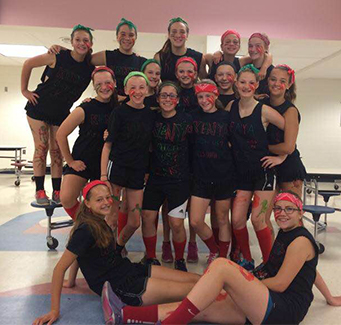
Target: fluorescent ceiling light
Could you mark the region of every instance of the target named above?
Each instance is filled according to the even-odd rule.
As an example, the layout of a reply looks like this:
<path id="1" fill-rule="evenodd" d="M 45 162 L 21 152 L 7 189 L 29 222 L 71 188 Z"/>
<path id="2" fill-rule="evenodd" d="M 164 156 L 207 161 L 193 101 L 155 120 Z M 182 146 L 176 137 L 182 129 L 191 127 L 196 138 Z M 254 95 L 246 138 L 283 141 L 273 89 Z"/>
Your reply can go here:
<path id="1" fill-rule="evenodd" d="M 1 54 L 7 57 L 15 57 L 28 58 L 47 53 L 47 49 L 43 46 L 25 45 L 18 45 L 0 44 L 0 54 Z"/>

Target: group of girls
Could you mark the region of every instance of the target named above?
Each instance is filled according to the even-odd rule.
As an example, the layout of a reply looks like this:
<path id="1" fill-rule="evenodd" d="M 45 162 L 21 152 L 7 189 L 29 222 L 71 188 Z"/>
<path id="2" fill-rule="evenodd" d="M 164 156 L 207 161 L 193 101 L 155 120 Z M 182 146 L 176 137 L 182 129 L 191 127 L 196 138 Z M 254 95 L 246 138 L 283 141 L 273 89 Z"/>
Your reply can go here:
<path id="1" fill-rule="evenodd" d="M 200 276 L 178 271 L 187 271 L 184 255 L 186 240 L 184 220 L 189 209 L 193 261 L 197 260 L 196 233 L 209 248 L 208 265 L 219 257 L 227 257 L 232 236 L 244 259 L 238 261 L 244 268 L 222 259 L 213 264 L 194 290 L 202 295 L 206 286 L 219 279 L 205 302 L 196 303 L 191 292 L 185 304 L 194 315 L 205 309 L 202 314 L 205 320 L 225 319 L 225 315 L 215 313 L 215 303 L 205 310 L 223 287 L 229 291 L 221 300 L 236 312 L 235 318 L 258 323 L 274 314 L 275 306 L 287 307 L 273 292 L 284 292 L 299 272 L 304 272 L 306 263 L 316 269 L 317 257 L 313 241 L 305 230 L 286 239 L 290 261 L 298 250 L 303 252 L 295 270 L 288 268 L 288 263 L 271 265 L 272 229 L 270 219 L 275 193 L 273 167 L 277 166 L 278 189 L 294 191 L 300 197 L 305 170 L 295 146 L 300 118 L 299 112 L 292 102 L 295 98 L 295 72 L 286 65 L 272 66 L 268 36 L 255 32 L 249 39 L 249 57 L 235 59 L 241 43 L 239 33 L 229 30 L 222 35 L 221 54 L 205 55 L 186 47 L 189 27 L 182 18 L 174 18 L 169 22 L 167 42 L 153 59 L 147 60 L 132 53 L 138 30 L 132 22 L 122 19 L 116 30 L 119 49 L 92 54 L 92 29 L 81 25 L 76 25 L 71 35 L 72 51 L 54 45 L 52 53 L 26 60 L 22 75 L 22 92 L 28 100 L 26 109 L 35 144 L 34 169 L 37 202 L 42 205 L 50 203 L 43 187 L 47 152 L 50 146 L 53 189 L 52 201 L 61 203 L 75 222 L 67 248 L 54 271 L 51 312 L 36 320 L 37 324 L 58 319 L 60 295 L 65 272 L 72 263 L 77 268 L 76 258 L 91 289 L 100 295 L 103 286 L 103 305 L 108 323 L 124 316 L 112 312 L 115 293 L 125 304 L 136 306 L 183 300 Z M 164 204 L 165 222 L 170 226 L 175 254 L 175 270 L 162 268 L 156 258 L 157 220 L 160 206 Z M 255 267 L 250 251 L 246 221 L 251 202 L 251 219 L 270 279 L 261 284 L 245 271 Z M 281 204 L 274 207 L 279 225 L 284 233 L 299 227 L 302 210 L 299 198 L 291 199 L 280 197 Z M 142 267 L 121 256 L 125 245 L 141 224 L 143 238 L 146 248 L 146 262 Z M 31 68 L 46 65 L 41 83 L 33 93 L 27 90 Z M 69 115 L 69 110 L 92 79 L 97 96 L 83 103 Z M 254 292 L 260 306 L 247 303 L 247 299 L 234 286 L 240 282 Z M 66 137 L 78 126 L 79 134 L 71 153 Z M 205 222 L 205 214 L 211 203 L 212 228 Z M 62 156 L 67 164 L 60 194 Z M 176 311 L 168 323 L 177 323 L 184 313 Z M 277 273 L 288 274 L 286 285 L 278 280 Z M 123 219 L 117 239 L 112 232 L 120 222 L 120 215 Z M 304 302 L 305 312 L 289 317 L 304 317 L 311 300 Z M 150 312 L 133 308 L 130 312 L 144 315 Z M 206 79 L 206 62 L 210 69 L 208 74 L 214 81 Z M 312 272 L 307 292 L 316 278 Z M 84 203 L 77 199 L 83 187 Z M 232 209 L 232 233 L 229 221 L 229 209 Z M 75 271 L 71 278 L 67 286 L 74 285 Z M 152 314 L 153 320 L 158 307 L 151 306 Z M 227 271 L 231 278 L 217 276 Z M 144 190 L 147 168 L 149 176 Z M 295 237 L 309 239 L 303 242 Z"/>

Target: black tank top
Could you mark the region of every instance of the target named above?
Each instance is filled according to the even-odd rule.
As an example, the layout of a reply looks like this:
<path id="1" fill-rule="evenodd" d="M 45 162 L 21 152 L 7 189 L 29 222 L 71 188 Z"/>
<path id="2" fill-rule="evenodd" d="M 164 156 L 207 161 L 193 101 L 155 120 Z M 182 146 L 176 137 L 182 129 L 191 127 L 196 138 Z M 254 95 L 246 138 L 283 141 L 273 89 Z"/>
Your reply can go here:
<path id="1" fill-rule="evenodd" d="M 72 152 L 72 155 L 75 160 L 83 160 L 87 165 L 91 162 L 98 163 L 100 160 L 102 149 L 104 142 L 103 135 L 108 126 L 109 118 L 113 108 L 110 103 L 103 103 L 93 98 L 91 101 L 80 105 L 84 111 L 85 116 L 84 121 L 79 127 L 79 135 L 75 142 Z"/>
<path id="2" fill-rule="evenodd" d="M 218 97 L 219 101 L 220 100 L 224 107 L 226 107 L 230 101 L 232 101 L 236 99 L 236 97 L 234 93 L 233 94 L 227 95 L 220 94 Z"/>
<path id="3" fill-rule="evenodd" d="M 263 170 L 260 159 L 269 154 L 267 136 L 267 134 L 262 123 L 262 103 L 258 103 L 253 110 L 251 115 L 241 118 L 239 111 L 239 101 L 238 99 L 233 102 L 230 113 L 230 122 L 229 127 L 231 138 L 232 149 L 239 177 L 246 180 L 256 179 L 260 175 L 260 171 Z"/>
<path id="4" fill-rule="evenodd" d="M 288 308 L 292 314 L 296 316 L 297 324 L 303 320 L 314 297 L 312 289 L 316 276 L 316 268 L 318 260 L 318 248 L 313 237 L 307 229 L 303 227 L 298 227 L 288 232 L 280 230 L 273 245 L 268 261 L 264 266 L 268 275 L 267 277 L 273 277 L 277 274 L 283 263 L 288 246 L 298 237 L 306 237 L 313 245 L 315 252 L 315 256 L 310 261 L 306 261 L 287 289 L 279 295 L 288 303 Z"/>
<path id="5" fill-rule="evenodd" d="M 197 96 L 195 95 L 195 91 L 194 87 L 190 88 L 189 89 L 180 87 L 181 89 L 179 96 L 179 103 L 176 108 L 176 110 L 180 112 L 191 113 L 199 109 L 198 101 L 197 100 Z"/>
<path id="6" fill-rule="evenodd" d="M 213 61 L 211 66 L 209 75 L 209 79 L 213 80 L 215 83 L 215 79 L 214 77 L 216 73 L 217 67 L 219 63 L 224 61 L 224 59 L 222 55 L 220 62 L 217 64 L 216 65 Z M 236 69 L 236 72 L 237 74 L 241 67 L 240 65 L 239 58 L 235 57 L 233 63 Z"/>
<path id="7" fill-rule="evenodd" d="M 117 86 L 118 94 L 125 97 L 123 82 L 125 78 L 130 72 L 135 71 L 140 71 L 143 64 L 146 60 L 144 57 L 138 56 L 134 53 L 130 55 L 125 54 L 120 52 L 118 48 L 112 51 L 107 50 L 105 53 L 106 55 L 106 66 L 113 70 L 117 81 Z"/>
<path id="8" fill-rule="evenodd" d="M 59 54 L 56 55 L 56 64 L 54 68 L 46 67 L 41 78 L 42 83 L 39 84 L 34 92 L 39 95 L 38 104 L 34 106 L 28 102 L 26 107 L 34 110 L 43 115 L 49 115 L 52 120 L 64 119 L 69 115 L 70 109 L 74 103 L 78 100 L 89 84 L 91 79 L 91 74 L 94 69 L 94 66 L 89 64 L 85 61 L 79 62 L 72 58 L 70 50 L 61 50 Z M 44 82 L 46 76 L 50 77 Z"/>
<path id="9" fill-rule="evenodd" d="M 170 62 L 164 62 L 164 60 L 160 54 L 161 74 L 161 80 L 164 81 L 166 80 L 177 81 L 177 79 L 175 75 L 175 66 L 178 59 L 184 56 L 190 57 L 194 59 L 196 61 L 199 71 L 202 59 L 202 53 L 201 53 L 189 48 L 187 48 L 186 54 L 179 56 L 176 55 L 171 52 L 170 55 Z"/>

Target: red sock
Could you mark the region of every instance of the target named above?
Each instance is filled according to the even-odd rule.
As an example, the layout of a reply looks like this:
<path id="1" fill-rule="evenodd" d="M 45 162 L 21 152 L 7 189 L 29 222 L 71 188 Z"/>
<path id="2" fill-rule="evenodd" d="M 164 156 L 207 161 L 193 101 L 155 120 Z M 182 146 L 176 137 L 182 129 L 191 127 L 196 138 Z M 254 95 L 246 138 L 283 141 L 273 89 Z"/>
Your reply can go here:
<path id="1" fill-rule="evenodd" d="M 249 238 L 248 233 L 246 225 L 244 228 L 240 229 L 233 229 L 233 232 L 235 236 L 237 241 L 237 245 L 239 245 L 239 246 L 244 258 L 249 261 L 252 261 L 251 253 L 249 243 Z"/>
<path id="2" fill-rule="evenodd" d="M 175 311 L 163 321 L 162 320 L 162 324 L 173 324 L 178 325 L 183 324 L 187 324 L 200 312 L 198 308 L 187 298 L 185 298 Z"/>
<path id="3" fill-rule="evenodd" d="M 261 249 L 263 258 L 263 263 L 266 263 L 269 257 L 272 246 L 272 241 L 271 232 L 268 226 L 265 228 L 259 231 L 256 231 L 256 234 L 258 239 L 259 245 Z"/>
<path id="4" fill-rule="evenodd" d="M 173 239 L 173 244 L 175 252 L 175 258 L 176 260 L 183 259 L 184 257 L 184 252 L 186 244 L 186 239 L 182 242 L 175 242 Z"/>
<path id="5" fill-rule="evenodd" d="M 77 202 L 73 207 L 69 208 L 64 208 L 64 209 L 70 217 L 74 220 L 76 219 L 76 215 L 79 207 L 80 206 L 80 202 L 78 200 Z"/>
<path id="6" fill-rule="evenodd" d="M 216 253 L 220 250 L 219 249 L 215 241 L 215 240 L 213 233 L 212 236 L 206 240 L 203 240 L 206 245 L 209 249 L 210 252 L 212 253 Z"/>
<path id="7" fill-rule="evenodd" d="M 229 251 L 230 241 L 224 242 L 226 241 L 219 241 L 219 257 L 223 257 L 225 258 L 227 257 L 228 249 Z"/>
<path id="8" fill-rule="evenodd" d="M 216 244 L 219 245 L 219 228 L 212 228 L 213 233 L 215 240 Z"/>
<path id="9" fill-rule="evenodd" d="M 148 306 L 139 306 L 141 307 L 125 306 L 123 309 L 123 324 L 135 323 L 156 323 L 158 320 L 158 305 L 152 305 Z"/>
<path id="10" fill-rule="evenodd" d="M 150 237 L 144 237 L 143 235 L 143 239 L 146 249 L 147 258 L 156 258 L 156 251 L 157 235 Z"/>
<path id="11" fill-rule="evenodd" d="M 123 213 L 119 211 L 118 216 L 118 236 L 119 236 L 123 228 L 125 227 L 127 223 L 128 215 L 127 213 Z"/>

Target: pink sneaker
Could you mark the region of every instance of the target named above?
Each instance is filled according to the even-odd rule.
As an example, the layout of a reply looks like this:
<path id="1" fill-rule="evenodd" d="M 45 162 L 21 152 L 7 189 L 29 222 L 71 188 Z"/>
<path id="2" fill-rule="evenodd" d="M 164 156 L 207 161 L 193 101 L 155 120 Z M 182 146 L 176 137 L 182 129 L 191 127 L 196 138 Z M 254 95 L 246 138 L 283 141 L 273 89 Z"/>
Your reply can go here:
<path id="1" fill-rule="evenodd" d="M 219 257 L 219 252 L 216 253 L 210 252 L 207 259 L 207 265 L 209 266 L 213 261 Z"/>
<path id="2" fill-rule="evenodd" d="M 45 205 L 49 205 L 50 203 L 50 201 L 47 195 L 46 194 L 45 190 L 40 190 L 36 192 L 35 196 L 37 204 L 40 205 L 44 206 Z"/>
<path id="3" fill-rule="evenodd" d="M 171 243 L 169 242 L 163 242 L 162 247 L 162 262 L 167 263 L 172 263 L 174 259 L 173 258 L 171 246 Z"/>
<path id="4" fill-rule="evenodd" d="M 190 263 L 197 263 L 198 261 L 198 249 L 197 244 L 195 241 L 194 243 L 190 242 L 188 243 L 188 247 L 187 262 Z"/>

